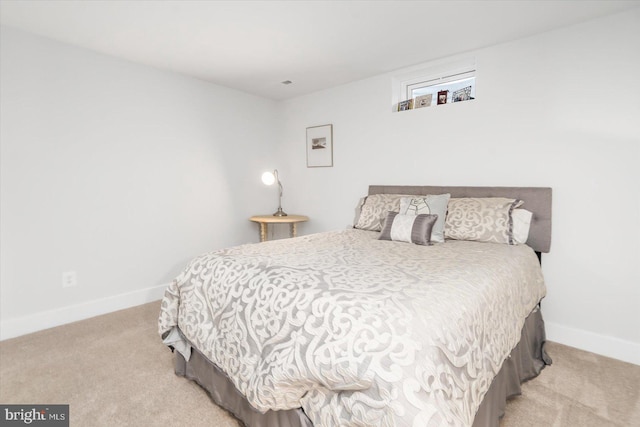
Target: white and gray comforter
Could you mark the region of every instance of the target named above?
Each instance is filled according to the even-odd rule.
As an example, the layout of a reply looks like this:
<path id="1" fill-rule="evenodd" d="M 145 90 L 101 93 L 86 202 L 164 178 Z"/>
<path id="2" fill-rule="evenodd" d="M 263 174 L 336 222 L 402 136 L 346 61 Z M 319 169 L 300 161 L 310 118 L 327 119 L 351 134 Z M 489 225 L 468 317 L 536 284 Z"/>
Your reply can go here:
<path id="1" fill-rule="evenodd" d="M 260 411 L 302 407 L 316 426 L 470 426 L 491 381 L 518 340 L 524 320 L 546 293 L 538 259 L 529 247 L 458 241 L 428 246 L 377 240 L 378 232 L 347 230 L 242 246 L 210 253 L 195 258 L 166 291 L 159 320 L 160 335 L 179 327 L 185 338 L 228 375 L 239 391 Z"/>

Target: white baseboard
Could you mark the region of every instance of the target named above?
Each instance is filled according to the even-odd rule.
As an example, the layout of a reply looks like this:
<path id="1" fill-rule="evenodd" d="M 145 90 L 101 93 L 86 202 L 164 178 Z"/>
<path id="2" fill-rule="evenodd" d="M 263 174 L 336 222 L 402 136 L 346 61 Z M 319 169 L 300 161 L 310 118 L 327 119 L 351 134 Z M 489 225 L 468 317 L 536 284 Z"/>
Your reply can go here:
<path id="1" fill-rule="evenodd" d="M 0 321 L 0 341 L 38 331 L 143 304 L 161 299 L 168 284 L 157 286 L 65 307 L 46 311 L 27 316 Z M 627 362 L 640 365 L 640 344 L 633 342 L 561 325 L 551 322 L 545 322 L 547 339 L 556 342 Z"/>
<path id="2" fill-rule="evenodd" d="M 0 341 L 57 326 L 124 309 L 161 299 L 168 284 L 164 284 L 135 291 L 90 301 L 79 304 L 69 306 L 37 313 L 31 315 L 15 318 L 0 321 Z"/>
<path id="3" fill-rule="evenodd" d="M 545 321 L 546 335 L 548 340 L 620 360 L 638 365 L 640 365 L 640 344 L 633 342 L 620 339 L 615 337 L 607 336 L 583 330 L 573 328 Z"/>

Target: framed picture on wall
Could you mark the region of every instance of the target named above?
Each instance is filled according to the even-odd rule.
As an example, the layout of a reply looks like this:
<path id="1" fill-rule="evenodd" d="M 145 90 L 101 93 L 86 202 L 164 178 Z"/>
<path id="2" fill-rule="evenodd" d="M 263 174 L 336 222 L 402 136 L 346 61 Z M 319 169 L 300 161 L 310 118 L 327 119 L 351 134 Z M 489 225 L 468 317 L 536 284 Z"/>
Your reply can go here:
<path id="1" fill-rule="evenodd" d="M 306 131 L 307 167 L 333 167 L 333 142 L 332 127 L 331 123 L 326 125 L 308 127 Z"/>

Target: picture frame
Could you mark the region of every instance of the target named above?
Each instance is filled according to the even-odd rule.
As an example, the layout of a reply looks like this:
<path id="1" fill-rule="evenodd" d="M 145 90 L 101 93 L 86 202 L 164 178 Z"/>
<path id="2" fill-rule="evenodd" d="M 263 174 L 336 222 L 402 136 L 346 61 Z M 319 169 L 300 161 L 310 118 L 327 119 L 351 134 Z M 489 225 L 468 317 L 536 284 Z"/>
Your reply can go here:
<path id="1" fill-rule="evenodd" d="M 333 167 L 333 126 L 330 124 L 317 126 L 309 127 L 306 130 L 306 141 L 307 163 L 307 168 L 318 167 Z"/>
<path id="2" fill-rule="evenodd" d="M 447 104 L 448 91 L 449 92 L 448 90 L 438 91 L 437 101 L 437 105 Z"/>
<path id="3" fill-rule="evenodd" d="M 457 102 L 466 101 L 472 99 L 471 94 L 472 86 L 467 86 L 467 87 L 457 90 L 452 93 L 452 102 Z"/>
<path id="4" fill-rule="evenodd" d="M 398 103 L 398 107 L 397 110 L 400 111 L 405 111 L 413 109 L 413 99 L 408 99 L 410 100 L 405 100 Z"/>
<path id="5" fill-rule="evenodd" d="M 433 94 L 424 94 L 426 95 L 416 96 L 414 104 L 414 108 L 423 108 L 431 106 L 432 102 Z"/>

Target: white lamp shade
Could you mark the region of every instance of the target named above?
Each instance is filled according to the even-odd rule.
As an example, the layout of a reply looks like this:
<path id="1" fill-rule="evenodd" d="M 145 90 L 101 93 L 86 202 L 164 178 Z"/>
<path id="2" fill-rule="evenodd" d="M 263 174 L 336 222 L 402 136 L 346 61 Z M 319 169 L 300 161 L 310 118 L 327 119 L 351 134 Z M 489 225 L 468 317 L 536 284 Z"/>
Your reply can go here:
<path id="1" fill-rule="evenodd" d="M 266 185 L 271 185 L 275 183 L 276 179 L 274 173 L 270 172 L 264 172 L 262 175 L 262 182 Z"/>

